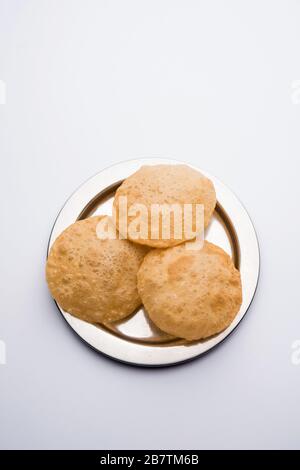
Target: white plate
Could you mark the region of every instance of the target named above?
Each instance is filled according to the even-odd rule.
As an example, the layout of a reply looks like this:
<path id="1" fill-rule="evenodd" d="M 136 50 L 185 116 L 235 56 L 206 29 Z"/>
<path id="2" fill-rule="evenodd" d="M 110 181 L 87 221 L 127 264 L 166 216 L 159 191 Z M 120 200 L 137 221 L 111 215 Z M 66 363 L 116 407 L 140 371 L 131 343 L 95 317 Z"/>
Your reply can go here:
<path id="1" fill-rule="evenodd" d="M 243 301 L 240 311 L 230 326 L 219 334 L 206 340 L 191 342 L 172 338 L 158 330 L 149 319 L 142 306 L 134 315 L 108 328 L 88 323 L 72 316 L 57 306 L 70 327 L 87 343 L 98 351 L 114 359 L 135 365 L 146 366 L 165 366 L 183 362 L 204 354 L 222 341 L 235 329 L 246 313 L 254 296 L 259 276 L 259 249 L 254 227 L 246 211 L 238 199 L 227 187 L 214 177 L 199 169 L 199 171 L 209 177 L 215 185 L 218 203 L 210 225 L 205 234 L 206 239 L 220 246 L 231 255 L 241 275 L 243 294 Z M 88 180 L 76 191 L 70 197 L 61 210 L 56 220 L 50 236 L 48 251 L 59 234 L 67 227 L 79 219 L 98 214 L 111 214 L 111 209 L 114 192 L 124 179 L 133 173 L 143 165 L 168 164 L 179 164 L 185 163 L 174 160 L 157 158 L 144 158 L 119 163 L 103 170 Z"/>

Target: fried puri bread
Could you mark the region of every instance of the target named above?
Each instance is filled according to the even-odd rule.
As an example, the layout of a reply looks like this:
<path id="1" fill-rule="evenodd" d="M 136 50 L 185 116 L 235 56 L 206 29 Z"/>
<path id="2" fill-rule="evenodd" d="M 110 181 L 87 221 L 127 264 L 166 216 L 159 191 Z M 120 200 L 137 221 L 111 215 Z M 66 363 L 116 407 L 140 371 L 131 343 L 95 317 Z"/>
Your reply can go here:
<path id="1" fill-rule="evenodd" d="M 151 320 L 163 331 L 174 336 L 192 341 L 206 338 L 218 333 L 230 325 L 240 308 L 242 301 L 242 292 L 240 274 L 229 255 L 219 247 L 205 240 L 202 250 L 187 249 L 186 244 L 182 244 L 171 248 L 151 250 L 145 257 L 138 273 L 138 291 Z"/>
<path id="2" fill-rule="evenodd" d="M 91 322 L 113 322 L 124 318 L 134 312 L 141 302 L 137 289 L 137 273 L 146 251 L 142 246 L 132 244 L 129 240 L 119 239 L 100 239 L 97 235 L 97 224 L 106 217 L 109 224 L 111 220 L 106 216 L 96 216 L 75 222 L 70 226 L 57 238 L 52 247 L 46 264 L 46 278 L 51 294 L 62 309 L 79 318 Z"/>
<path id="3" fill-rule="evenodd" d="M 162 229 L 163 225 L 163 221 L 154 235 L 151 231 L 154 225 L 151 211 L 155 205 L 170 205 L 175 204 L 181 206 L 183 215 L 183 205 L 190 204 L 193 211 L 191 218 L 193 228 L 197 227 L 195 206 L 198 204 L 204 205 L 204 229 L 208 225 L 213 213 L 216 203 L 216 195 L 213 183 L 199 172 L 186 165 L 161 165 L 143 166 L 136 172 L 127 178 L 116 191 L 114 202 L 114 220 L 117 227 L 124 237 L 130 239 L 134 242 L 152 247 L 163 248 L 179 244 L 195 237 L 187 235 L 182 229 L 179 236 L 174 232 L 174 218 L 171 218 L 170 224 L 170 237 L 165 237 Z M 141 212 L 140 214 L 143 225 L 147 227 L 146 235 L 139 238 L 133 238 L 129 228 L 135 217 L 130 211 L 135 206 L 143 205 L 147 212 Z M 123 210 L 121 210 L 121 202 L 126 195 L 127 212 L 124 216 L 127 218 L 126 225 L 121 223 L 121 214 L 123 214 Z"/>

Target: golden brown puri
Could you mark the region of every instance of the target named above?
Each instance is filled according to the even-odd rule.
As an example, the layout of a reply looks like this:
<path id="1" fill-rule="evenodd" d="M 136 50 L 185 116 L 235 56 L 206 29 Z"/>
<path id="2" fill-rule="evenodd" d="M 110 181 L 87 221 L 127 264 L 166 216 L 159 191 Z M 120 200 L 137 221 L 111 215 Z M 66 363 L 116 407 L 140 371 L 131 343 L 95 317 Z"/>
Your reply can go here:
<path id="1" fill-rule="evenodd" d="M 134 204 L 142 204 L 146 206 L 150 215 L 150 209 L 153 204 L 180 204 L 181 208 L 185 204 L 192 204 L 193 210 L 193 227 L 195 227 L 195 204 L 204 204 L 204 227 L 208 225 L 214 210 L 216 203 L 216 196 L 213 184 L 210 180 L 197 171 L 186 165 L 156 165 L 154 166 L 143 166 L 136 172 L 125 180 L 117 190 L 114 201 L 115 217 L 115 222 L 118 229 L 122 231 L 123 235 L 127 238 L 132 239 L 129 232 L 125 233 L 119 222 L 119 218 L 120 196 L 126 196 L 128 209 Z M 148 226 L 148 238 L 133 240 L 134 242 L 155 247 L 160 247 L 162 248 L 179 244 L 190 238 L 182 235 L 181 239 L 174 238 L 174 222 L 171 217 L 171 235 L 170 239 L 163 239 L 162 230 L 158 235 L 157 239 L 151 239 L 151 220 L 150 216 L 146 222 Z M 127 226 L 135 217 L 127 214 Z"/>
<path id="2" fill-rule="evenodd" d="M 202 250 L 189 250 L 184 244 L 166 249 L 160 249 L 152 250 L 146 255 L 138 273 L 138 289 L 143 303 L 152 321 L 162 330 L 174 336 L 191 340 L 196 340 L 206 338 L 220 332 L 230 325 L 240 308 L 242 300 L 242 293 L 240 273 L 234 266 L 231 257 L 217 246 L 205 241 Z"/>
<path id="3" fill-rule="evenodd" d="M 116 239 L 110 240 L 102 240 L 97 237 L 96 228 L 98 222 L 107 216 L 97 216 L 78 221 L 70 226 L 57 238 L 52 247 L 47 261 L 46 276 L 49 288 L 53 297 L 64 310 L 84 320 L 91 322 L 109 322 L 119 320 L 131 314 L 141 303 L 137 288 L 137 273 L 145 253 L 145 248 L 133 244 L 129 241 Z"/>

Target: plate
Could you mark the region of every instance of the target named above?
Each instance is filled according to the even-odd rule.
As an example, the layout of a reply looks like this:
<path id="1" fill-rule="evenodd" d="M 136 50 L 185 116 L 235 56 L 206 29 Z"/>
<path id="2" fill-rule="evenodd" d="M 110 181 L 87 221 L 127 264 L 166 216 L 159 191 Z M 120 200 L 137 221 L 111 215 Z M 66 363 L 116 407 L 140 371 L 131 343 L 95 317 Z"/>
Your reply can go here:
<path id="1" fill-rule="evenodd" d="M 142 307 L 129 317 L 109 327 L 98 324 L 91 324 L 74 317 L 63 310 L 56 304 L 59 310 L 69 325 L 85 342 L 96 350 L 116 360 L 139 366 L 165 366 L 181 363 L 197 357 L 209 351 L 225 339 L 238 325 L 246 313 L 254 296 L 257 285 L 259 273 L 259 249 L 256 234 L 250 218 L 244 207 L 230 189 L 213 176 L 202 170 L 190 165 L 211 179 L 215 186 L 217 197 L 217 205 L 211 222 L 205 234 L 207 240 L 220 246 L 232 256 L 235 266 L 240 270 L 243 293 L 243 302 L 239 312 L 229 327 L 220 333 L 205 340 L 190 342 L 170 336 L 160 331 L 151 321 Z M 65 228 L 76 221 L 93 215 L 104 214 L 111 214 L 113 197 L 116 190 L 122 181 L 144 165 L 167 164 L 182 164 L 186 162 L 162 158 L 142 158 L 119 163 L 103 170 L 91 178 L 72 194 L 61 210 L 56 220 L 51 233 L 48 248 L 48 253 L 55 240 Z"/>

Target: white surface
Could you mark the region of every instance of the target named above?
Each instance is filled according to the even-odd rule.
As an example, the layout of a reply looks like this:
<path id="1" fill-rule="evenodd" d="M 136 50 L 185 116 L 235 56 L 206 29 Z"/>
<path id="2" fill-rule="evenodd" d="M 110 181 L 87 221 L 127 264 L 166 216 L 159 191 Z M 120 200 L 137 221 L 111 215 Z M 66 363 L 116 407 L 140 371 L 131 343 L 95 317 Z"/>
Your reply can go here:
<path id="1" fill-rule="evenodd" d="M 1 291 L 0 340 L 6 344 L 6 365 L 0 364 L 0 448 L 300 448 L 300 418 L 299 401 L 300 367 L 292 364 L 292 343 L 300 337 L 299 275 L 299 153 L 300 95 L 295 88 L 300 77 L 300 4 L 296 1 L 158 1 L 0 0 L 0 79 L 6 83 L 6 104 L 0 104 L 0 134 L 2 222 L 1 227 Z M 249 211 L 257 230 L 261 248 L 262 268 L 258 291 L 249 313 L 231 338 L 205 357 L 179 367 L 157 370 L 144 370 L 121 365 L 96 354 L 77 339 L 58 313 L 48 294 L 44 279 L 44 263 L 49 232 L 57 213 L 63 202 L 80 183 L 106 165 L 142 154 L 167 154 L 204 168 L 228 184 L 238 195 Z"/>

